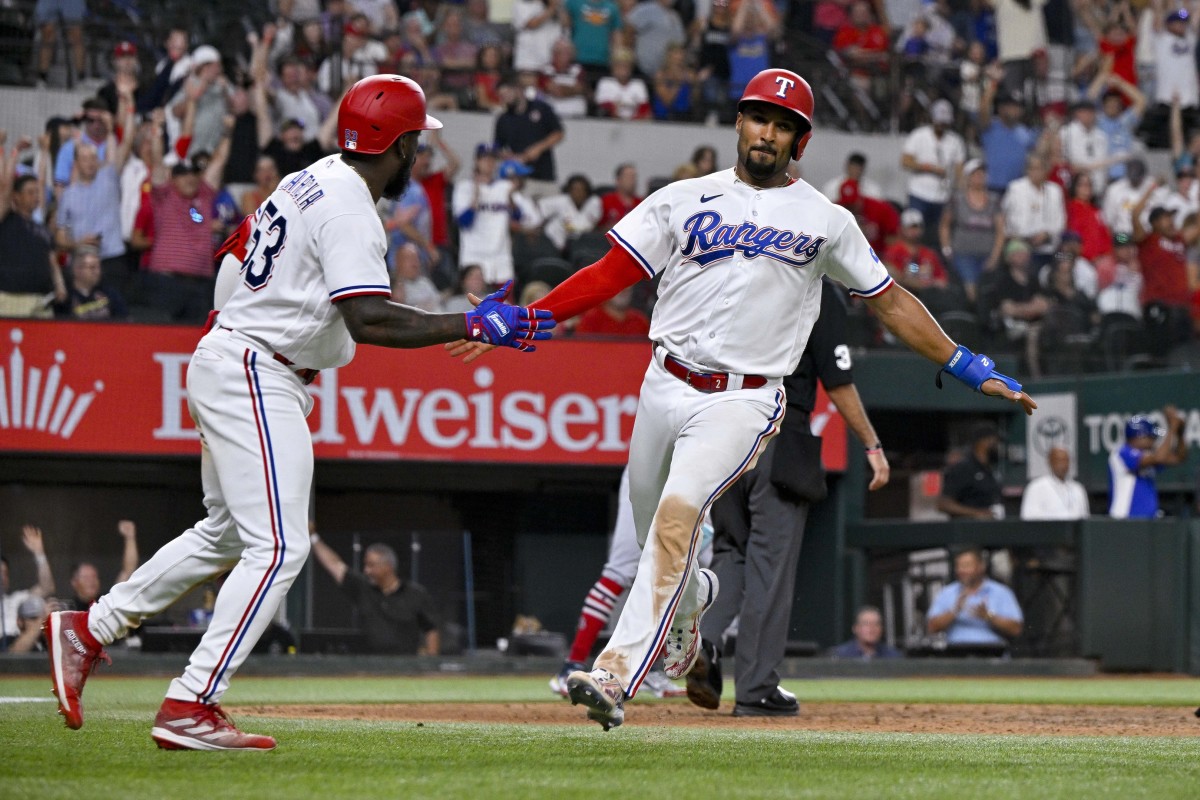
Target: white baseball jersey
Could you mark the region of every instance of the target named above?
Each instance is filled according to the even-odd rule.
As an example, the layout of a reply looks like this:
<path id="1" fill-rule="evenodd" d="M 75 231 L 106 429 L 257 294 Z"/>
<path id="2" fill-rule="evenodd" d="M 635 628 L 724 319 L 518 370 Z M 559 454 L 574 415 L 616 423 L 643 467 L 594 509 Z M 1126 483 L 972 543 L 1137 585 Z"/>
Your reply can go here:
<path id="1" fill-rule="evenodd" d="M 485 280 L 493 284 L 501 283 L 513 277 L 512 251 L 509 224 L 512 218 L 510 198 L 514 188 L 509 180 L 499 179 L 478 187 L 478 196 L 476 200 L 476 182 L 469 178 L 455 183 L 452 199 L 452 211 L 460 227 L 460 246 L 459 263 L 464 266 L 476 264 L 482 267 Z"/>
<path id="2" fill-rule="evenodd" d="M 662 344 L 671 354 L 698 367 L 771 377 L 787 376 L 795 370 L 820 311 L 821 275 L 825 273 L 845 284 L 854 295 L 869 297 L 883 293 L 893 282 L 847 210 L 834 204 L 802 179 L 782 188 L 760 189 L 740 181 L 731 168 L 703 177 L 672 183 L 645 199 L 611 229 L 608 236 L 634 256 L 650 276 L 663 273 L 649 338 Z"/>
<path id="3" fill-rule="evenodd" d="M 255 340 L 304 368 L 323 369 L 341 366 L 352 360 L 356 346 L 334 302 L 350 297 L 364 295 L 391 296 L 390 282 L 384 258 L 388 243 L 366 183 L 337 156 L 330 156 L 286 177 L 255 213 L 254 227 L 240 272 L 241 280 L 221 307 L 220 324 Z"/>

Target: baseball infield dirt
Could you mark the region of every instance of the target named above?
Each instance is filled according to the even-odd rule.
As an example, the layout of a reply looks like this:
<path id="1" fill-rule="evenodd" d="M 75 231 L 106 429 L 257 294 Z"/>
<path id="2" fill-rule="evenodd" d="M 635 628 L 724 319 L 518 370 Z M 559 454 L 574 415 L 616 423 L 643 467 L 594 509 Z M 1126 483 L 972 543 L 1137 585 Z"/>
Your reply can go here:
<path id="1" fill-rule="evenodd" d="M 1200 736 L 1200 723 L 1189 708 L 1130 706 L 964 704 L 804 703 L 798 718 L 733 717 L 731 703 L 716 711 L 705 711 L 681 700 L 644 704 L 631 703 L 626 706 L 626 724 L 632 726 L 689 726 L 711 728 L 759 728 L 812 731 L 1111 736 Z M 240 715 L 294 718 L 344 719 L 423 723 L 443 722 L 596 725 L 586 720 L 583 709 L 564 703 L 420 703 L 381 705 L 298 705 L 248 706 L 237 709 Z"/>

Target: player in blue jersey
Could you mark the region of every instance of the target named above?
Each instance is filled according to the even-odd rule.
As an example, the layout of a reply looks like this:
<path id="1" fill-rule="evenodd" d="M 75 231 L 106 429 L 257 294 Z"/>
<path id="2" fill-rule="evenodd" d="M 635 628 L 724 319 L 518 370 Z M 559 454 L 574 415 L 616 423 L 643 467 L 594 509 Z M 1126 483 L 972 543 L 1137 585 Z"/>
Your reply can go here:
<path id="1" fill-rule="evenodd" d="M 1112 451 L 1109 458 L 1110 517 L 1118 519 L 1135 518 L 1154 518 L 1161 515 L 1156 483 L 1158 474 L 1167 467 L 1180 464 L 1186 459 L 1188 448 L 1183 436 L 1184 418 L 1172 404 L 1162 409 L 1167 425 L 1166 431 L 1147 416 L 1135 415 L 1126 422 L 1124 444 Z"/>

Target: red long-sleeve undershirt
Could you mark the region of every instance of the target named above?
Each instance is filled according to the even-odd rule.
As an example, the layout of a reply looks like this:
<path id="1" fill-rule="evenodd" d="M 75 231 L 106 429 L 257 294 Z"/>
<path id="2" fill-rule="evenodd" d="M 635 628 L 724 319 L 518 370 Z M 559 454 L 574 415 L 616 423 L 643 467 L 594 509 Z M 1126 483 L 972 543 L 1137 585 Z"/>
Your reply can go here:
<path id="1" fill-rule="evenodd" d="M 622 290 L 649 277 L 645 269 L 622 246 L 614 246 L 599 260 L 580 270 L 556 287 L 546 296 L 531 304 L 532 308 L 551 310 L 556 321 L 563 322 L 609 299 Z"/>

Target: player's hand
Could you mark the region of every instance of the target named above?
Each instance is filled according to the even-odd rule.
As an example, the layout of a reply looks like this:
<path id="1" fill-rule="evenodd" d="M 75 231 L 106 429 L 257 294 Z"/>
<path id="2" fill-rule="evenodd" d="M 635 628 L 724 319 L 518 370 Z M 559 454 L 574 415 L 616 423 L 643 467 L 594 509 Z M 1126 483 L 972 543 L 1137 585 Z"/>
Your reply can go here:
<path id="1" fill-rule="evenodd" d="M 868 452 L 867 457 L 869 463 L 873 470 L 873 478 L 868 487 L 870 491 L 874 491 L 886 485 L 890 478 L 890 466 L 882 449 Z"/>
<path id="2" fill-rule="evenodd" d="M 980 602 L 973 607 L 972 612 L 974 616 L 985 621 L 989 619 L 991 615 L 985 602 Z"/>
<path id="3" fill-rule="evenodd" d="M 125 539 L 131 539 L 136 538 L 136 526 L 134 522 L 130 520 L 120 520 L 117 524 L 117 529 L 120 535 Z"/>
<path id="4" fill-rule="evenodd" d="M 986 355 L 973 353 L 965 347 L 959 345 L 955 352 L 938 373 L 935 384 L 941 389 L 941 373 L 945 372 L 975 390 L 987 395 L 1005 398 L 1021 405 L 1027 415 L 1031 415 L 1037 407 L 1036 402 L 1022 391 L 1022 385 L 1012 378 L 996 371 L 994 361 Z"/>
<path id="5" fill-rule="evenodd" d="M 45 555 L 42 531 L 38 527 L 30 525 L 25 525 L 22 529 L 22 541 L 27 550 L 34 556 Z"/>
<path id="6" fill-rule="evenodd" d="M 463 357 L 463 363 L 467 365 L 496 347 L 482 342 L 469 341 L 464 339 L 445 344 L 445 347 L 451 357 Z"/>
<path id="7" fill-rule="evenodd" d="M 508 346 L 524 351 L 532 351 L 537 348 L 529 342 L 549 339 L 553 336 L 549 331 L 557 325 L 549 310 L 507 305 L 503 301 L 512 289 L 511 279 L 499 289 L 486 297 L 472 311 L 464 312 L 468 340 L 498 346 Z"/>
<path id="8" fill-rule="evenodd" d="M 1000 379 L 993 378 L 985 381 L 980 390 L 984 394 L 1004 398 L 1021 405 L 1026 415 L 1032 415 L 1033 411 L 1038 408 L 1037 403 L 1028 394 L 1021 390 L 1012 390 Z"/>

